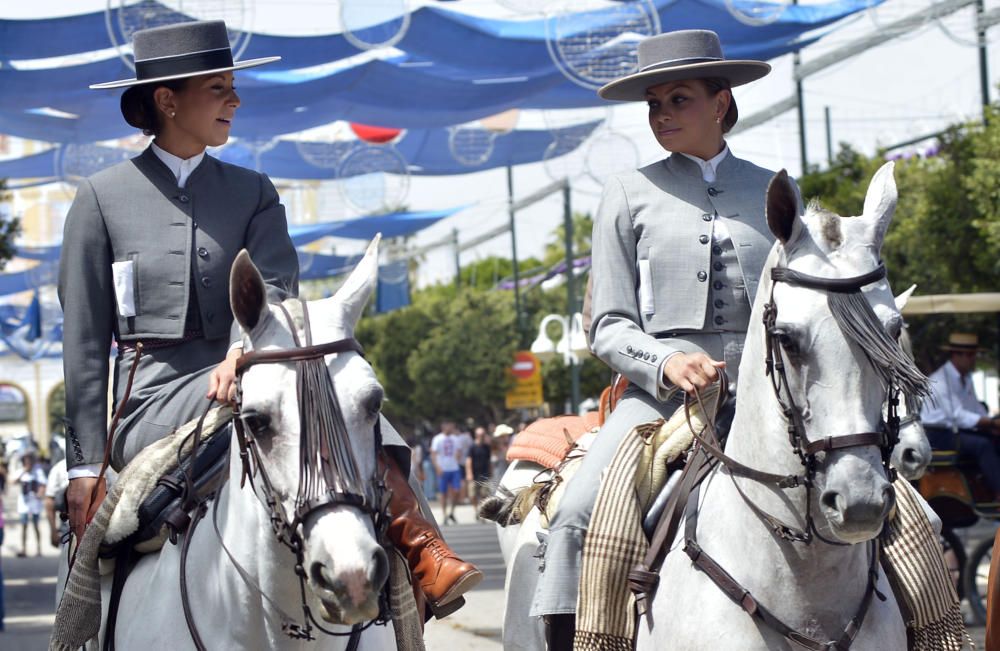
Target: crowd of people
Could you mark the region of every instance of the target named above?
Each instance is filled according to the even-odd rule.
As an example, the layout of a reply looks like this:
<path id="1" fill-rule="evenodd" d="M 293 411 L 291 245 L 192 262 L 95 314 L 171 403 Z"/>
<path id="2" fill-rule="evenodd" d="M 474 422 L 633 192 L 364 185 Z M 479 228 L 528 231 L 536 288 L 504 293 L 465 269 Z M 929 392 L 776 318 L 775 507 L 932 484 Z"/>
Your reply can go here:
<path id="1" fill-rule="evenodd" d="M 468 503 L 477 509 L 480 500 L 488 494 L 491 484 L 502 476 L 507 467 L 506 454 L 516 431 L 508 424 L 466 425 L 462 427 L 454 420 L 441 420 L 439 433 L 416 437 L 413 446 L 414 466 L 428 501 L 440 500 L 443 524 L 455 523 L 454 511 L 457 505 Z M 520 424 L 520 430 L 527 424 Z"/>

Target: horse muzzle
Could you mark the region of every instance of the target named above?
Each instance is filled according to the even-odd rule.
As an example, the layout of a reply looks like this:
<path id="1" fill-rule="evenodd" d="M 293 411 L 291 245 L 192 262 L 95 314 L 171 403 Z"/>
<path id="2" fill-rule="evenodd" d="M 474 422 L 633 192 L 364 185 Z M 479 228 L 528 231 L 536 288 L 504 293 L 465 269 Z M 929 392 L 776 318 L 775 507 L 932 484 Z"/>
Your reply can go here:
<path id="1" fill-rule="evenodd" d="M 852 544 L 868 541 L 878 535 L 881 531 L 885 520 L 895 503 L 895 492 L 891 484 L 880 474 L 875 473 L 873 469 L 869 469 L 865 472 L 853 474 L 854 480 L 828 482 L 819 496 L 820 509 L 829 526 L 830 532 L 841 542 Z"/>
<path id="2" fill-rule="evenodd" d="M 333 624 L 352 625 L 367 622 L 378 616 L 380 593 L 388 577 L 388 558 L 385 551 L 377 545 L 373 550 L 370 562 L 363 566 L 340 569 L 332 568 L 320 561 L 310 562 L 308 570 L 308 584 L 321 604 L 321 615 L 324 620 Z"/>

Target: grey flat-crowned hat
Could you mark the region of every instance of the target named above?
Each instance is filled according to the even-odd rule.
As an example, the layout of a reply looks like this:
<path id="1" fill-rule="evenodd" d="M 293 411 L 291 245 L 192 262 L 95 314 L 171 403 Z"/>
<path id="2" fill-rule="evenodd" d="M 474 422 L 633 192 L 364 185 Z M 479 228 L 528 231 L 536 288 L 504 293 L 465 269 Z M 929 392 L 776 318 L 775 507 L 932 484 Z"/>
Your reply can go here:
<path id="1" fill-rule="evenodd" d="M 729 81 L 731 87 L 748 83 L 767 75 L 771 68 L 768 63 L 752 60 L 725 60 L 717 33 L 707 30 L 679 30 L 645 38 L 638 45 L 638 71 L 610 82 L 597 91 L 603 99 L 626 101 L 640 101 L 645 99 L 647 89 L 656 85 L 673 81 L 714 77 L 723 78 Z"/>
<path id="2" fill-rule="evenodd" d="M 280 60 L 281 56 L 274 56 L 234 62 L 226 26 L 223 20 L 187 22 L 137 31 L 133 36 L 133 47 L 136 74 L 135 78 L 89 85 L 91 89 L 115 89 L 206 74 L 230 71 L 253 67 Z"/>

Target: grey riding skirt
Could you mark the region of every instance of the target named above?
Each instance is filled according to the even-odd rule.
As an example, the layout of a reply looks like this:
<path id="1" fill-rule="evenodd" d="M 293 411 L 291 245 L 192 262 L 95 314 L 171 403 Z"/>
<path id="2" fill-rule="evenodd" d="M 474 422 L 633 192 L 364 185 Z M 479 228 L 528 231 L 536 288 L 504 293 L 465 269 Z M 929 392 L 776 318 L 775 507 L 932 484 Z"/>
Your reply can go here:
<path id="1" fill-rule="evenodd" d="M 630 385 L 594 440 L 578 470 L 568 482 L 556 513 L 551 521 L 547 540 L 540 548 L 542 559 L 540 565 L 541 573 L 531 609 L 531 616 L 576 613 L 584 538 L 589 524 L 604 470 L 611 462 L 623 438 L 634 426 L 661 418 L 669 418 L 683 402 L 683 393 L 677 392 L 668 402 L 660 402 L 636 385 Z"/>

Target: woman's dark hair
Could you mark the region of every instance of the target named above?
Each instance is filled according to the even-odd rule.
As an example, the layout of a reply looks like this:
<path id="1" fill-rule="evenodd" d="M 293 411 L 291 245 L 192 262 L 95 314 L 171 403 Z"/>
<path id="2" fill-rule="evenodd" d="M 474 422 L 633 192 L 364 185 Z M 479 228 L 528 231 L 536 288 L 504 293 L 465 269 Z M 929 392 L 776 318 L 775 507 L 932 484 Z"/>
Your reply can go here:
<path id="1" fill-rule="evenodd" d="M 161 87 L 165 87 L 175 92 L 181 91 L 187 84 L 190 78 L 182 78 L 154 83 L 144 84 L 131 87 L 124 92 L 121 97 L 121 111 L 127 123 L 136 128 L 142 130 L 145 135 L 158 135 L 162 127 L 161 119 L 154 98 L 155 91 Z"/>
<path id="2" fill-rule="evenodd" d="M 730 82 L 724 78 L 713 77 L 715 78 L 705 78 L 701 80 L 705 85 L 709 92 L 712 96 L 716 95 L 723 90 L 729 90 L 731 99 L 728 109 L 721 122 L 722 132 L 727 133 L 734 127 L 738 120 L 738 111 L 735 99 L 732 95 Z"/>

